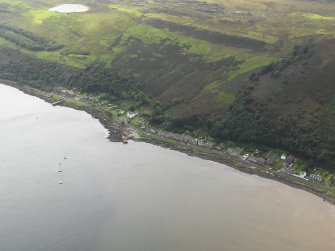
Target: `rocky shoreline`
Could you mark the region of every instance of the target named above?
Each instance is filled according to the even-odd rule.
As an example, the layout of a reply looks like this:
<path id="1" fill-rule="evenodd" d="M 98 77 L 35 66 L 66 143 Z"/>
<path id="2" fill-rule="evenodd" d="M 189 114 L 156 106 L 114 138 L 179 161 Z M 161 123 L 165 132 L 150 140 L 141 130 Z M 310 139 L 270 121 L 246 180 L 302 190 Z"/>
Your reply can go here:
<path id="1" fill-rule="evenodd" d="M 149 136 L 140 137 L 132 128 L 128 127 L 119 121 L 111 120 L 104 118 L 99 112 L 89 108 L 79 108 L 65 102 L 59 105 L 87 112 L 94 118 L 99 120 L 99 122 L 109 131 L 108 139 L 113 142 L 121 142 L 126 143 L 130 140 L 140 141 L 156 145 L 173 150 L 179 151 L 192 156 L 221 163 L 245 173 L 262 177 L 280 182 L 295 188 L 303 190 L 313 194 L 334 205 L 335 205 L 335 197 L 327 195 L 325 192 L 315 189 L 311 186 L 304 185 L 296 180 L 283 174 L 269 172 L 259 165 L 247 163 L 235 158 L 228 156 L 224 156 L 217 154 L 215 150 L 211 151 L 199 151 L 185 144 L 176 144 L 176 142 L 166 140 L 162 138 L 153 138 Z M 54 102 L 48 95 L 49 94 L 25 85 L 21 85 L 15 82 L 6 80 L 0 80 L 0 82 L 18 89 L 29 95 L 40 98 L 51 104 Z"/>

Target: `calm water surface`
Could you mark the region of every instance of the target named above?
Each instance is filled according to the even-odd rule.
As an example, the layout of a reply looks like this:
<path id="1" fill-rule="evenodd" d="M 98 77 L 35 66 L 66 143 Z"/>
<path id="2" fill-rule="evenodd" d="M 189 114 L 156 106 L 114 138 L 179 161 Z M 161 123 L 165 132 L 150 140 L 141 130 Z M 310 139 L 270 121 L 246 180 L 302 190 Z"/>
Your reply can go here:
<path id="1" fill-rule="evenodd" d="M 49 9 L 49 11 L 61 13 L 70 13 L 83 12 L 87 12 L 89 9 L 89 7 L 79 4 L 63 4 Z"/>
<path id="2" fill-rule="evenodd" d="M 196 158 L 148 144 L 131 142 L 127 145 L 106 141 L 107 132 L 98 122 L 86 113 L 62 107 L 54 107 L 37 98 L 26 95 L 13 88 L 0 84 L 0 250 L 68 251 L 119 250 L 173 250 L 282 251 L 335 250 L 335 208 L 312 194 L 269 180 L 241 173 L 224 165 Z"/>

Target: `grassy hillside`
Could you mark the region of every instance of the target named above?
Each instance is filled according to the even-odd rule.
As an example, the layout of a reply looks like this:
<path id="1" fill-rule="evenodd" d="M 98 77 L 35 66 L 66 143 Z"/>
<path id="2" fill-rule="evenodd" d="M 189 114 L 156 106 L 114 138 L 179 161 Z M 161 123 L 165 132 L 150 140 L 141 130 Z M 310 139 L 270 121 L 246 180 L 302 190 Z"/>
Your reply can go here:
<path id="1" fill-rule="evenodd" d="M 334 92 L 331 84 L 334 78 L 331 68 L 334 58 L 331 39 L 335 34 L 335 4 L 329 1 L 295 0 L 201 0 L 94 0 L 70 1 L 90 6 L 89 12 L 64 14 L 52 12 L 47 9 L 67 2 L 59 0 L 0 0 L 0 45 L 1 77 L 14 79 L 18 68 L 26 68 L 17 75 L 16 80 L 26 79 L 42 87 L 64 85 L 80 88 L 85 91 L 104 93 L 112 99 L 130 99 L 135 108 L 145 110 L 152 122 L 173 130 L 194 130 L 218 138 L 249 142 L 284 148 L 331 164 L 330 152 L 334 149 L 332 124 L 334 115 L 332 96 Z M 47 73 L 54 67 L 63 73 L 61 77 Z M 46 69 L 39 78 L 36 73 L 42 64 Z M 309 48 L 305 55 L 296 45 Z M 305 58 L 296 60 L 297 54 Z M 323 149 L 320 144 L 327 144 Z"/>

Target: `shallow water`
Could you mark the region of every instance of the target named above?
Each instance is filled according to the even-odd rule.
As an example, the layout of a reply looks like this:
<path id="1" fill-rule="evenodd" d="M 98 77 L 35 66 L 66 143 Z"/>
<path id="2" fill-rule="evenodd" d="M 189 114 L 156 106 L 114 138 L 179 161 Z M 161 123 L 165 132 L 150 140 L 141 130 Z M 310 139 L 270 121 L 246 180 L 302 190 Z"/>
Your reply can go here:
<path id="1" fill-rule="evenodd" d="M 63 4 L 49 9 L 49 11 L 63 13 L 68 13 L 83 12 L 87 12 L 89 9 L 89 7 L 79 4 Z"/>
<path id="2" fill-rule="evenodd" d="M 37 98 L 26 95 L 13 88 L 0 84 L 0 250 L 71 250 L 87 251 L 98 250 L 194 250 L 303 251 L 313 250 L 335 251 L 335 208 L 312 194 L 269 180 L 239 172 L 222 164 L 204 160 L 149 144 L 132 142 L 126 146 L 121 143 L 111 143 L 106 140 L 107 132 L 98 122 L 86 113 L 63 107 L 54 107 Z M 58 173 L 59 167 L 64 172 Z M 65 184 L 59 185 L 61 179 Z"/>

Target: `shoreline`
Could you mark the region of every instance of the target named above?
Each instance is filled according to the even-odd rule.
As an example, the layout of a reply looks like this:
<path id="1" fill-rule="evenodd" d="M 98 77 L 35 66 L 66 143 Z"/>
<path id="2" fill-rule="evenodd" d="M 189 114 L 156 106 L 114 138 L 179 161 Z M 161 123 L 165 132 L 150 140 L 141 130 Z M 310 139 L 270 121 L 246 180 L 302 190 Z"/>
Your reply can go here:
<path id="1" fill-rule="evenodd" d="M 297 179 L 283 174 L 274 175 L 273 173 L 265 171 L 264 172 L 260 171 L 253 167 L 257 166 L 260 167 L 259 165 L 240 161 L 239 159 L 232 157 L 223 158 L 212 154 L 208 154 L 195 151 L 189 148 L 178 147 L 171 143 L 172 144 L 152 140 L 148 139 L 144 139 L 140 141 L 156 145 L 164 148 L 181 152 L 186 154 L 189 156 L 195 157 L 220 163 L 244 173 L 252 175 L 256 175 L 260 177 L 276 181 L 297 189 L 303 190 L 309 193 L 311 193 L 322 199 L 330 204 L 335 205 L 335 197 L 326 194 L 301 184 L 302 183 L 298 184 Z"/>
<path id="2" fill-rule="evenodd" d="M 333 205 L 335 205 L 335 195 L 328 191 L 326 186 L 304 181 L 300 179 L 281 173 L 272 171 L 265 167 L 254 163 L 246 162 L 232 156 L 225 155 L 215 150 L 203 149 L 200 147 L 196 147 L 175 141 L 163 138 L 156 135 L 149 135 L 142 132 L 140 139 L 132 139 L 135 141 L 144 142 L 184 153 L 190 156 L 208 160 L 220 163 L 245 173 L 276 181 L 313 194 Z M 85 107 L 78 107 L 64 101 L 60 106 L 68 107 L 74 109 L 86 112 L 96 119 L 108 130 L 109 134 L 108 139 L 113 142 L 123 142 L 124 131 L 128 128 L 134 129 L 134 127 L 124 126 L 121 122 L 114 117 L 106 118 L 102 113 L 103 109 L 99 111 L 99 107 L 94 109 L 88 105 Z M 29 95 L 37 97 L 51 104 L 56 100 L 51 99 L 51 94 L 26 85 L 22 85 L 16 82 L 0 79 L 0 83 L 13 87 Z"/>

